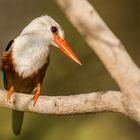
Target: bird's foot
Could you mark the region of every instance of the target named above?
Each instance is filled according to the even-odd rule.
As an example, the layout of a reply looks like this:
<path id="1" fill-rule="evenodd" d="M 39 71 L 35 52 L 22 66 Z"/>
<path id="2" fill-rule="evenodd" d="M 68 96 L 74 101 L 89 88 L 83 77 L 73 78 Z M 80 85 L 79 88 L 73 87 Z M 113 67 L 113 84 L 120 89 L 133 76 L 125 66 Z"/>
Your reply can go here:
<path id="1" fill-rule="evenodd" d="M 37 89 L 35 94 L 33 98 L 34 100 L 34 107 L 36 105 L 38 98 L 40 94 L 41 88 L 41 84 L 39 82 L 37 85 Z"/>
<path id="2" fill-rule="evenodd" d="M 7 101 L 9 101 L 10 103 L 11 96 L 13 93 L 15 91 L 13 85 L 8 92 L 7 95 Z"/>

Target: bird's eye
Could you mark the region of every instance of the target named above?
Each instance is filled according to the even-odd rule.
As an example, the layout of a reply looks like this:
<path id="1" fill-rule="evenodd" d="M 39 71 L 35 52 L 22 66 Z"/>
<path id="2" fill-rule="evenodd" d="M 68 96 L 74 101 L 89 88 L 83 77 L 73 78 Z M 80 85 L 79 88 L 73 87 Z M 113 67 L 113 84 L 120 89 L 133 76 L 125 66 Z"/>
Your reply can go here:
<path id="1" fill-rule="evenodd" d="M 52 27 L 51 28 L 51 32 L 55 34 L 58 34 L 58 29 L 54 26 Z"/>

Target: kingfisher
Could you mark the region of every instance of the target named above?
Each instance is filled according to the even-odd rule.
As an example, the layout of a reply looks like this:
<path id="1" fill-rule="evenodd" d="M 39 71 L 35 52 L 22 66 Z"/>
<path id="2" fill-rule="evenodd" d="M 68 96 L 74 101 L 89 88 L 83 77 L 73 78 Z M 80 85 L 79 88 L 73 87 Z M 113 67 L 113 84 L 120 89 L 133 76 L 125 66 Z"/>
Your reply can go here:
<path id="1" fill-rule="evenodd" d="M 41 86 L 47 69 L 50 61 L 49 52 L 51 46 L 53 46 L 58 48 L 66 55 L 70 58 L 77 63 L 81 65 L 81 63 L 79 60 L 70 48 L 64 38 L 64 31 L 62 27 L 51 17 L 47 15 L 45 15 L 37 18 L 31 21 L 21 32 L 16 38 L 10 41 L 5 49 L 4 53 L 2 55 L 2 63 L 1 67 L 2 73 L 2 77 L 5 89 L 8 90 L 7 95 L 7 101 L 11 101 L 10 100 L 11 97 L 14 92 L 18 92 L 28 94 L 32 94 L 30 93 L 35 92 L 34 97 L 33 95 L 34 104 L 34 108 L 36 104 L 41 91 Z M 12 110 L 12 127 L 13 131 L 16 135 L 20 134 L 21 129 L 24 115 L 24 112 L 20 111 Z"/>

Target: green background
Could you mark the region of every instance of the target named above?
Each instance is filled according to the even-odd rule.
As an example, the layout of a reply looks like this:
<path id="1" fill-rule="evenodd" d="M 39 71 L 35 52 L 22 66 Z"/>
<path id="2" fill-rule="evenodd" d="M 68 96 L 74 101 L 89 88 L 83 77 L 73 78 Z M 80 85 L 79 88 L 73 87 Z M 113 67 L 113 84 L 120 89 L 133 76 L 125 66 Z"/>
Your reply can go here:
<path id="1" fill-rule="evenodd" d="M 83 64 L 82 67 L 73 62 L 65 56 L 56 48 L 51 48 L 51 62 L 43 84 L 42 93 L 46 93 L 48 95 L 68 95 L 72 94 L 85 93 L 93 91 L 108 90 L 118 90 L 117 86 L 105 69 L 103 65 L 94 53 L 89 48 L 83 39 L 66 18 L 63 13 L 55 3 L 54 1 L 48 0 L 0 0 L 0 47 L 1 54 L 8 42 L 16 37 L 25 26 L 33 19 L 41 15 L 47 14 L 53 17 L 65 30 L 66 39 Z M 11 110 L 0 108 L 0 140 L 31 140 L 29 139 L 38 140 L 140 140 L 140 126 L 135 122 L 123 115 L 115 113 L 98 113 L 83 115 L 60 116 L 52 115 L 43 115 L 31 113 L 25 113 L 23 128 L 21 133 L 18 137 L 13 135 L 11 128 Z M 140 0 L 90 0 L 90 1 L 111 29 L 122 41 L 129 53 L 138 65 L 140 65 L 140 46 L 139 48 L 140 40 Z M 0 84 L 3 89 L 2 81 L 1 80 Z"/>

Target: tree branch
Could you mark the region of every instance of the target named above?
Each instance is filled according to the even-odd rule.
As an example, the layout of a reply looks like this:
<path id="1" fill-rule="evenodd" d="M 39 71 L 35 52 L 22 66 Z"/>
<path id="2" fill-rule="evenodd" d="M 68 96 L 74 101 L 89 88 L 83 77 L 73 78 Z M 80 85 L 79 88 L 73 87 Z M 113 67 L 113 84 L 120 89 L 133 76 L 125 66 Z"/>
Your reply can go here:
<path id="1" fill-rule="evenodd" d="M 117 91 L 97 92 L 83 94 L 66 96 L 40 96 L 36 105 L 34 107 L 33 104 L 33 95 L 24 94 L 20 93 L 14 93 L 12 97 L 11 98 L 10 102 L 8 101 L 7 100 L 6 95 L 7 91 L 5 90 L 0 90 L 0 107 L 2 107 L 19 110 L 19 111 L 23 111 L 39 113 L 44 114 L 56 114 L 60 115 L 77 114 L 86 113 L 99 112 L 106 111 L 119 112 L 124 114 L 127 115 L 127 113 L 124 108 L 122 101 L 122 95 L 121 93 Z"/>
<path id="2" fill-rule="evenodd" d="M 119 86 L 121 90 L 124 95 L 124 99 L 123 102 L 125 106 L 125 109 L 131 114 L 131 118 L 132 118 L 140 122 L 140 71 L 139 69 L 133 61 L 125 49 L 123 44 L 121 42 L 112 32 L 107 26 L 98 14 L 92 5 L 86 0 L 56 0 L 56 1 L 68 18 L 71 22 L 76 28 L 79 32 L 83 36 L 87 43 L 90 47 L 96 53 L 103 63 L 111 75 L 117 83 Z"/>
<path id="3" fill-rule="evenodd" d="M 93 50 L 94 50 L 104 64 L 111 75 L 118 84 L 122 92 L 117 91 L 97 92 L 76 95 L 64 96 L 40 96 L 38 101 L 35 107 L 33 105 L 33 95 L 29 95 L 20 93 L 14 93 L 11 99 L 11 103 L 6 101 L 6 90 L 0 90 L 0 107 L 4 107 L 21 111 L 26 111 L 39 113 L 46 114 L 56 114 L 61 115 L 76 114 L 96 112 L 109 111 L 117 112 L 122 113 L 126 115 L 140 123 L 140 93 L 139 95 L 140 89 L 140 71 L 129 55 L 120 41 L 110 30 L 100 17 L 92 6 L 85 0 L 56 0 L 65 13 L 72 23 L 83 36 L 91 48 Z"/>

